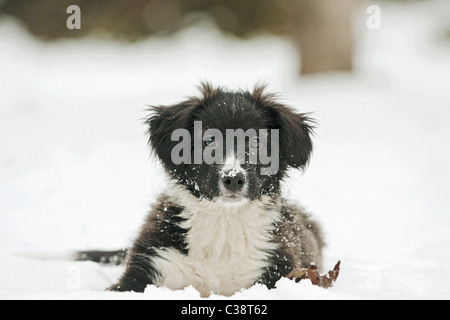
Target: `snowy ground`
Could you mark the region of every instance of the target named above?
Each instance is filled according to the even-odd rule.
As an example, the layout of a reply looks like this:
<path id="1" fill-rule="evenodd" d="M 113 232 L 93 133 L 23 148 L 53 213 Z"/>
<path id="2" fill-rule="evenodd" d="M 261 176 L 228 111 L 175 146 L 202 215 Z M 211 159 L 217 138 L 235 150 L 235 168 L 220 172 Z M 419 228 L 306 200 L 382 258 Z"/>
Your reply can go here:
<path id="1" fill-rule="evenodd" d="M 298 78 L 296 52 L 285 40 L 266 36 L 247 41 L 224 37 L 211 27 L 194 27 L 169 38 L 154 38 L 139 44 L 123 45 L 95 40 L 46 44 L 35 41 L 11 20 L 0 20 L 0 237 L 0 299 L 197 299 L 200 295 L 192 288 L 174 292 L 164 288 L 149 287 L 144 294 L 103 292 L 119 275 L 122 268 L 100 266 L 94 263 L 35 259 L 30 256 L 81 249 L 115 249 L 129 245 L 150 204 L 165 184 L 160 166 L 149 155 L 141 119 L 147 104 L 171 104 L 196 93 L 195 84 L 204 79 L 233 88 L 250 88 L 258 81 L 266 81 L 272 90 L 281 92 L 285 102 L 304 112 L 313 112 L 319 123 L 311 165 L 303 175 L 294 172 L 285 186 L 285 195 L 303 204 L 323 225 L 327 240 L 324 267 L 330 268 L 341 259 L 341 275 L 334 287 L 326 290 L 313 286 L 307 281 L 297 284 L 284 278 L 273 291 L 257 285 L 234 295 L 236 299 L 450 299 L 450 199 L 449 195 L 450 164 L 450 45 L 443 41 L 443 23 L 448 20 L 449 4 L 444 0 L 405 6 L 381 5 L 381 30 L 367 30 L 365 8 L 360 9 L 355 30 L 358 41 L 355 72 L 351 75 L 333 74 Z"/>

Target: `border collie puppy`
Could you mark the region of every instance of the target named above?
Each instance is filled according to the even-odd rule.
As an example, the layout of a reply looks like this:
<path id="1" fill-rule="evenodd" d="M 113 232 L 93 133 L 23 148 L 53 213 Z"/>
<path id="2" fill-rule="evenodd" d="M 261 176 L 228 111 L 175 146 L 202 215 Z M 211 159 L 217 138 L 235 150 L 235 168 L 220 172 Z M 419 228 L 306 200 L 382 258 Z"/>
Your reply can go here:
<path id="1" fill-rule="evenodd" d="M 275 95 L 265 92 L 265 86 L 257 86 L 252 92 L 242 91 L 232 92 L 203 83 L 201 87 L 201 96 L 191 98 L 176 105 L 151 107 L 151 115 L 145 120 L 149 127 L 149 144 L 163 165 L 170 179 L 169 187 L 157 199 L 132 247 L 126 251 L 126 268 L 119 281 L 108 289 L 119 291 L 143 291 L 149 283 L 177 290 L 191 285 L 205 297 L 212 293 L 229 296 L 242 289 L 260 282 L 273 289 L 277 280 L 297 268 L 306 268 L 312 264 L 320 266 L 323 241 L 318 227 L 302 209 L 282 198 L 280 186 L 288 168 L 302 169 L 308 162 L 312 148 L 311 134 L 313 120 L 276 101 Z"/>

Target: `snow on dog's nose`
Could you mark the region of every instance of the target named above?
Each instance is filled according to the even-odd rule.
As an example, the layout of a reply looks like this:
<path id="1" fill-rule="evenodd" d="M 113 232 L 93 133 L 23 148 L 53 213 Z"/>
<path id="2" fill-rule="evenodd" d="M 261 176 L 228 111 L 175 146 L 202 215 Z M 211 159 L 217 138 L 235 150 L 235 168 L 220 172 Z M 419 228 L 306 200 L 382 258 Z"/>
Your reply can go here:
<path id="1" fill-rule="evenodd" d="M 224 165 L 220 171 L 219 188 L 221 191 L 222 200 L 228 202 L 243 200 L 247 197 L 244 197 L 248 187 L 246 172 L 241 166 L 237 159 L 234 155 L 226 158 Z"/>

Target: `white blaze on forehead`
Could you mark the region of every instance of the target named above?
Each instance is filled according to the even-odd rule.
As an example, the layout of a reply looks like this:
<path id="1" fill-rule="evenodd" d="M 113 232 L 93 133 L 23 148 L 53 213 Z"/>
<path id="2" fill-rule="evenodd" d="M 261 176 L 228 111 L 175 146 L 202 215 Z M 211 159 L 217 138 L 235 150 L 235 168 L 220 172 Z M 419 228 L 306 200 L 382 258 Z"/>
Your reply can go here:
<path id="1" fill-rule="evenodd" d="M 234 177 L 239 173 L 246 175 L 245 171 L 241 166 L 239 162 L 239 161 L 234 154 L 228 156 L 225 161 L 221 171 L 221 177 L 225 177 L 226 176 L 230 177 Z"/>

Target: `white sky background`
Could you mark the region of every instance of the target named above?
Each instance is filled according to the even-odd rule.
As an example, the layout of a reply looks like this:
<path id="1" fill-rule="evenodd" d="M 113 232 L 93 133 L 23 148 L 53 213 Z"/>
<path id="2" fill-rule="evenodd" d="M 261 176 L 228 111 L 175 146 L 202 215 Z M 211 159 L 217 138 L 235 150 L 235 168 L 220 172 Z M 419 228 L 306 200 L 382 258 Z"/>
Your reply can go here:
<path id="1" fill-rule="evenodd" d="M 0 21 L 0 200 L 0 289 L 0 297 L 57 298 L 117 298 L 117 294 L 100 291 L 117 277 L 118 271 L 90 264 L 61 261 L 40 261 L 16 256 L 16 252 L 61 251 L 72 249 L 113 249 L 129 245 L 148 208 L 165 183 L 159 164 L 149 154 L 142 120 L 147 105 L 174 104 L 196 93 L 195 85 L 204 80 L 231 88 L 252 88 L 257 81 L 267 81 L 270 90 L 280 92 L 284 102 L 303 112 L 312 112 L 319 123 L 314 140 L 315 148 L 311 164 L 304 174 L 296 173 L 285 183 L 285 194 L 303 205 L 323 226 L 328 244 L 325 254 L 325 267 L 330 269 L 339 258 L 342 262 L 342 273 L 335 287 L 329 290 L 284 282 L 273 292 L 257 287 L 237 294 L 237 298 L 450 298 L 450 277 L 447 272 L 450 261 L 450 201 L 449 192 L 450 170 L 450 41 L 444 37 L 450 8 L 449 2 L 436 0 L 408 5 L 381 4 L 381 30 L 368 30 L 365 23 L 368 16 L 363 7 L 356 18 L 355 71 L 351 74 L 330 74 L 298 78 L 296 52 L 288 41 L 264 35 L 247 41 L 226 37 L 210 26 L 193 27 L 168 38 L 153 38 L 137 44 L 126 45 L 90 39 L 43 44 L 33 39 L 14 22 L 4 19 Z M 164 289 L 150 288 L 144 295 L 130 294 L 130 298 L 151 298 L 158 295 L 166 298 L 197 297 L 194 289 L 175 293 Z M 67 285 L 68 271 L 73 266 L 82 271 L 82 284 L 74 290 Z"/>

